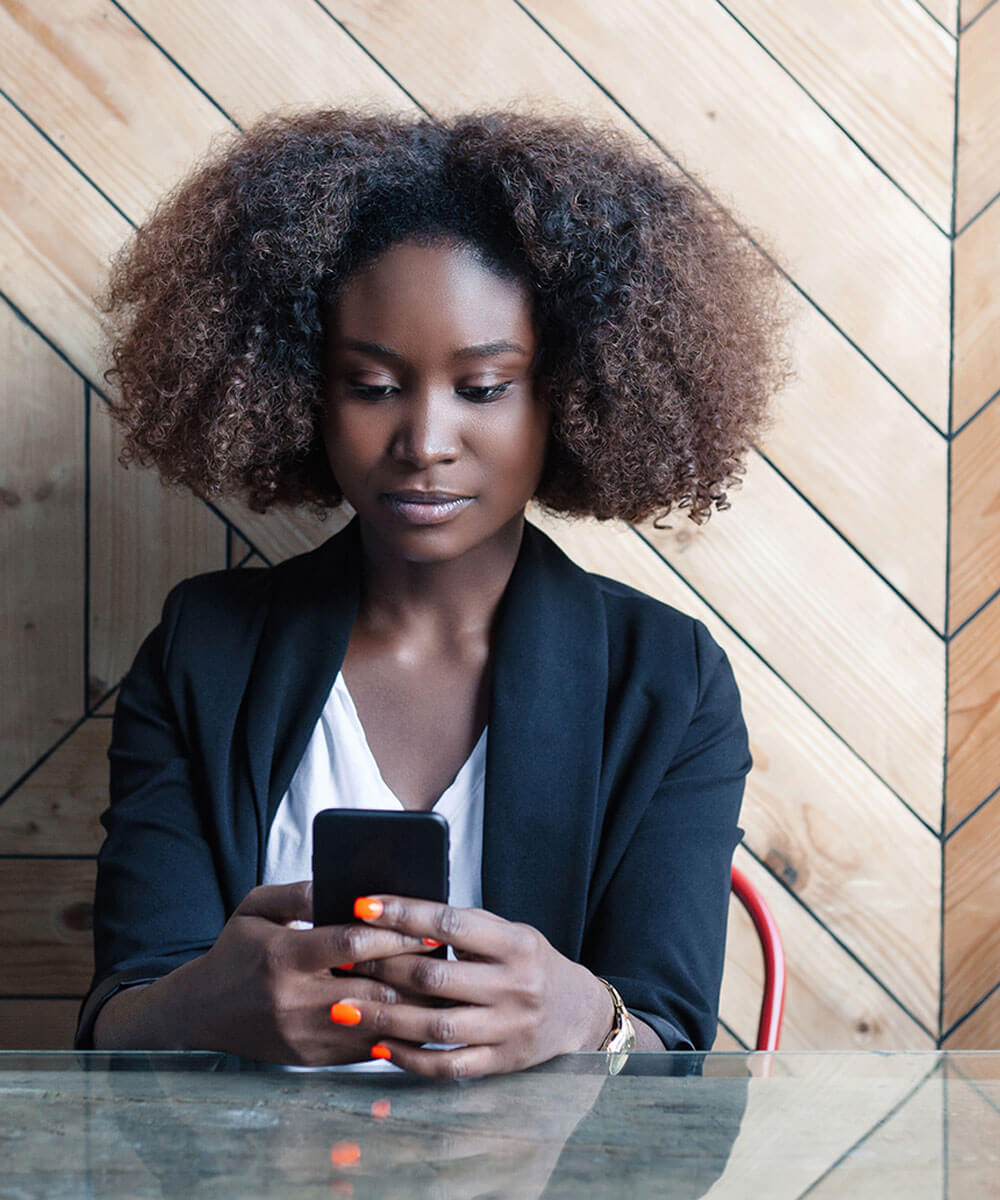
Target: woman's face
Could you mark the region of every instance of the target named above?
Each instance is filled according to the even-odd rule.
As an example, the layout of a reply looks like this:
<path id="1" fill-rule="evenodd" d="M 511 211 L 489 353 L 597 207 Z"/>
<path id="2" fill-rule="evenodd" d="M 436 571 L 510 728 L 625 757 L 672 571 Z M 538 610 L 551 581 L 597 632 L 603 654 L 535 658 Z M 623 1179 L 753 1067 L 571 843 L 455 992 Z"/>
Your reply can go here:
<path id="1" fill-rule="evenodd" d="M 327 320 L 325 445 L 334 476 L 365 528 L 386 549 L 414 562 L 444 561 L 519 530 L 524 508 L 539 484 L 548 440 L 549 413 L 533 386 L 532 363 L 536 348 L 530 292 L 522 285 L 496 275 L 463 244 L 444 240 L 428 246 L 402 241 L 348 281 Z"/>

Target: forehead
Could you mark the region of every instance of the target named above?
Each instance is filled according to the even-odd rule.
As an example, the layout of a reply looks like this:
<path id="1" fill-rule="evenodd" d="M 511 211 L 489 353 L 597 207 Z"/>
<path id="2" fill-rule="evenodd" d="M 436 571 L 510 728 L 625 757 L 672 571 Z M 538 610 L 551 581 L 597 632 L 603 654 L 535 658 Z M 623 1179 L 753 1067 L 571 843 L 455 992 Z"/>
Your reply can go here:
<path id="1" fill-rule="evenodd" d="M 449 241 L 438 241 L 426 246 L 409 241 L 392 246 L 377 261 L 347 280 L 330 314 L 330 327 L 339 337 L 382 342 L 406 354 L 420 357 L 437 350 L 446 351 L 503 339 L 517 342 L 530 351 L 535 347 L 531 293 L 525 284 L 502 276 L 483 263 L 469 246 Z"/>

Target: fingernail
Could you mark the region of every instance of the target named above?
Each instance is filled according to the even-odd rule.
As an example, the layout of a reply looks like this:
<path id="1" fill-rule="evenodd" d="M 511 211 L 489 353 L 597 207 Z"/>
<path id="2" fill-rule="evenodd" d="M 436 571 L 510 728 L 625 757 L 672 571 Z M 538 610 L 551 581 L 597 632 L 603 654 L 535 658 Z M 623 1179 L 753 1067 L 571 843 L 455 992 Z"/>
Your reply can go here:
<path id="1" fill-rule="evenodd" d="M 345 963 L 340 965 L 337 969 L 342 970 L 353 970 L 355 963 Z"/>
<path id="2" fill-rule="evenodd" d="M 433 948 L 437 948 L 441 946 L 441 942 L 431 938 L 425 937 L 421 939 L 424 945 Z"/>
<path id="3" fill-rule="evenodd" d="M 390 1048 L 383 1043 L 377 1043 L 371 1047 L 370 1056 L 374 1059 L 390 1060 L 392 1056 Z"/>
<path id="4" fill-rule="evenodd" d="M 331 1163 L 336 1166 L 352 1166 L 360 1160 L 361 1152 L 359 1145 L 353 1142 L 347 1141 L 333 1144 L 330 1151 Z"/>
<path id="5" fill-rule="evenodd" d="M 379 1099 L 374 1101 L 371 1106 L 371 1114 L 374 1119 L 379 1120 L 387 1119 L 391 1113 L 391 1102 L 387 1099 Z"/>
<path id="6" fill-rule="evenodd" d="M 380 900 L 370 897 L 360 897 L 356 899 L 354 906 L 354 915 L 361 919 L 373 919 L 377 918 L 382 914 L 384 906 Z"/>
<path id="7" fill-rule="evenodd" d="M 330 1020 L 338 1024 L 352 1026 L 359 1024 L 362 1019 L 362 1013 L 356 1006 L 343 1002 L 337 1002 L 332 1005 L 330 1011 Z"/>

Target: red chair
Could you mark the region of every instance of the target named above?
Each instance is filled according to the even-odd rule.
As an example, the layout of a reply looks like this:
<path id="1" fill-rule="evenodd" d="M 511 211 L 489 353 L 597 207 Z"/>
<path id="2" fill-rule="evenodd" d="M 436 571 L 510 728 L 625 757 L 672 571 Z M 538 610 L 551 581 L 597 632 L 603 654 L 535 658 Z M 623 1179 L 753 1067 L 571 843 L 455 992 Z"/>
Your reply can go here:
<path id="1" fill-rule="evenodd" d="M 778 1049 L 783 1013 L 786 981 L 784 952 L 779 930 L 772 914 L 756 888 L 739 868 L 732 866 L 732 890 L 749 914 L 760 938 L 764 960 L 764 989 L 755 1048 L 759 1051 L 772 1051 Z"/>

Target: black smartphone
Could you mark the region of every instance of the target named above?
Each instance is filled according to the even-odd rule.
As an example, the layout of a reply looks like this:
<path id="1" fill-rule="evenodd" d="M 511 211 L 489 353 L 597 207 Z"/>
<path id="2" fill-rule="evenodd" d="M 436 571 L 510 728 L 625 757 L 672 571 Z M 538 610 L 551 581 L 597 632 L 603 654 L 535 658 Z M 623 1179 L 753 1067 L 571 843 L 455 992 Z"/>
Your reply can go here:
<path id="1" fill-rule="evenodd" d="M 449 886 L 449 827 L 445 818 L 434 812 L 388 812 L 383 810 L 327 809 L 316 814 L 313 823 L 313 905 L 315 926 L 355 922 L 353 908 L 356 897 L 375 894 L 389 894 L 447 902 Z M 445 946 L 433 953 L 444 956 Z"/>

